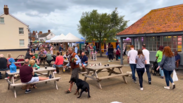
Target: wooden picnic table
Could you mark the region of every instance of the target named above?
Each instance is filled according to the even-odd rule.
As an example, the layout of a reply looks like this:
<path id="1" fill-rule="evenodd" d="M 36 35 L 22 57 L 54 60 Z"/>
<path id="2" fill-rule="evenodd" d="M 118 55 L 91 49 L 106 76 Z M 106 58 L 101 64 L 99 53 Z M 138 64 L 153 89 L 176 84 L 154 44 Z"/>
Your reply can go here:
<path id="1" fill-rule="evenodd" d="M 84 80 L 86 81 L 87 78 L 90 78 L 97 81 L 100 89 L 102 89 L 102 87 L 100 83 L 102 79 L 112 78 L 113 77 L 122 76 L 123 79 L 125 83 L 127 83 L 127 79 L 126 81 L 125 76 L 129 76 L 131 74 L 129 73 L 123 73 L 122 69 L 122 65 L 111 65 L 107 66 L 88 66 L 87 65 L 86 70 L 88 72 L 82 73 L 85 77 Z M 109 73 L 108 76 L 100 77 L 99 78 L 98 73 L 102 72 L 106 72 L 107 71 Z M 119 71 L 120 72 L 116 72 L 113 70 L 117 68 Z M 114 74 L 116 75 L 111 75 Z"/>
<path id="2" fill-rule="evenodd" d="M 14 89 L 14 93 L 15 99 L 17 97 L 16 92 L 16 91 L 15 87 L 18 86 L 22 86 L 27 84 L 25 83 L 15 83 L 20 80 L 19 71 L 18 69 L 17 72 L 13 73 L 10 73 L 10 71 L 7 71 L 7 73 L 9 76 L 9 78 L 6 78 L 6 80 L 8 83 L 8 89 L 9 91 L 11 85 Z M 43 67 L 37 70 L 33 69 L 35 70 L 33 70 L 35 74 L 36 73 L 40 75 L 45 75 L 43 76 L 49 77 L 50 73 L 51 74 L 53 78 L 51 79 L 46 80 L 42 81 L 39 81 L 35 83 L 34 84 L 38 83 L 43 82 L 47 83 L 47 81 L 56 80 L 60 79 L 60 77 L 56 78 L 55 75 L 54 71 L 57 70 L 55 68 L 51 67 L 47 67 L 47 69 L 46 69 Z M 58 91 L 58 87 L 56 81 L 54 82 L 55 84 L 55 86 Z M 48 72 L 46 73 L 41 73 L 43 72 Z M 15 78 L 16 76 L 16 80 Z"/>

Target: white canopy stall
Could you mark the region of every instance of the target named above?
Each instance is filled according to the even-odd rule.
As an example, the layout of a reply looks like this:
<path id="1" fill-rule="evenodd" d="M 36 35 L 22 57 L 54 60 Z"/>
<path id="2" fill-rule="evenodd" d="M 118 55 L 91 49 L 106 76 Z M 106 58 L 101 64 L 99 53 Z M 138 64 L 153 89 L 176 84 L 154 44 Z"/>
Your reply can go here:
<path id="1" fill-rule="evenodd" d="M 60 35 L 55 38 L 54 36 L 54 38 L 49 41 L 51 42 L 58 42 L 56 43 L 61 42 L 63 42 L 65 35 L 63 34 Z"/>
<path id="2" fill-rule="evenodd" d="M 69 33 L 63 38 L 63 42 L 70 42 L 75 43 L 73 42 L 78 42 L 85 41 L 77 37 L 70 33 Z"/>

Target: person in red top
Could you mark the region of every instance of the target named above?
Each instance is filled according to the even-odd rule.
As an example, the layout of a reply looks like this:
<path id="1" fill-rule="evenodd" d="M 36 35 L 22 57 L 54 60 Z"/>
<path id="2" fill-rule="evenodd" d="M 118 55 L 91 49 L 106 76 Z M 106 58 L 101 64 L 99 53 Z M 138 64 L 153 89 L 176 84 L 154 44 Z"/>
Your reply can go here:
<path id="1" fill-rule="evenodd" d="M 64 59 L 63 56 L 60 54 L 60 52 L 57 52 L 57 56 L 54 65 L 53 65 L 54 68 L 56 68 L 57 73 L 59 73 L 59 69 L 58 69 L 59 67 L 62 67 L 63 66 Z M 58 68 L 57 68 L 58 67 Z"/>
<path id="2" fill-rule="evenodd" d="M 32 84 L 32 83 L 44 80 L 45 80 L 50 78 L 40 77 L 33 77 L 34 73 L 33 68 L 28 66 L 29 63 L 29 59 L 25 59 L 25 64 L 21 67 L 20 68 L 20 74 L 19 72 L 20 78 L 22 83 L 26 83 L 27 85 L 26 84 L 26 89 L 25 93 L 27 94 L 28 93 L 32 91 L 28 88 L 30 88 L 30 84 Z"/>

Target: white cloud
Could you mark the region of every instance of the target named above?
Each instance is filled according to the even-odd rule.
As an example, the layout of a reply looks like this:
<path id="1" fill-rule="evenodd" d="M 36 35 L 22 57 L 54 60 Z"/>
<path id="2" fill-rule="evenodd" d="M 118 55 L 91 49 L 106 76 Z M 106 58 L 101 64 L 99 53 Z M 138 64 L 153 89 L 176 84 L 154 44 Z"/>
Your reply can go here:
<path id="1" fill-rule="evenodd" d="M 183 2 L 183 0 L 176 1 L 172 0 L 127 0 L 129 1 L 123 0 L 71 0 L 61 0 L 63 1 L 57 0 L 26 0 L 0 0 L 0 4 L 7 4 L 9 7 L 10 13 L 27 24 L 31 28 L 29 29 L 46 32 L 49 28 L 54 34 L 59 35 L 62 33 L 66 35 L 69 32 L 77 36 L 81 36 L 78 32 L 78 27 L 79 21 L 83 12 L 90 12 L 94 9 L 98 10 L 99 13 L 106 13 L 104 12 L 111 13 L 117 6 L 119 14 L 119 15 L 123 15 L 125 16 L 124 20 L 129 20 L 128 26 L 129 26 L 138 20 L 149 12 L 150 10 L 163 7 L 179 4 Z M 4 5 L 0 5 L 0 8 L 3 8 Z"/>

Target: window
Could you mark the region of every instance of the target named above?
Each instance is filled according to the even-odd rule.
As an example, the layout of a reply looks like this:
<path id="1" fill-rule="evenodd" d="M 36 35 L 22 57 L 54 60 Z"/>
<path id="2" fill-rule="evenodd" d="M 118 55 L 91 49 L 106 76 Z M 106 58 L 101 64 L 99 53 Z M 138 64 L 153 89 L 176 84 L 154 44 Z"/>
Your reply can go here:
<path id="1" fill-rule="evenodd" d="M 24 46 L 24 39 L 20 39 L 19 41 L 19 45 L 22 46 Z"/>
<path id="2" fill-rule="evenodd" d="M 4 24 L 4 17 L 0 17 L 0 24 Z"/>
<path id="3" fill-rule="evenodd" d="M 24 29 L 23 28 L 19 28 L 19 34 L 24 34 Z"/>
<path id="4" fill-rule="evenodd" d="M 147 37 L 143 39 L 146 41 L 146 46 L 148 50 L 153 51 L 157 51 L 159 48 L 159 46 L 168 46 L 170 47 L 172 51 L 176 51 L 175 50 L 179 52 L 183 51 L 182 50 L 182 36 L 158 36 L 154 37 Z"/>

